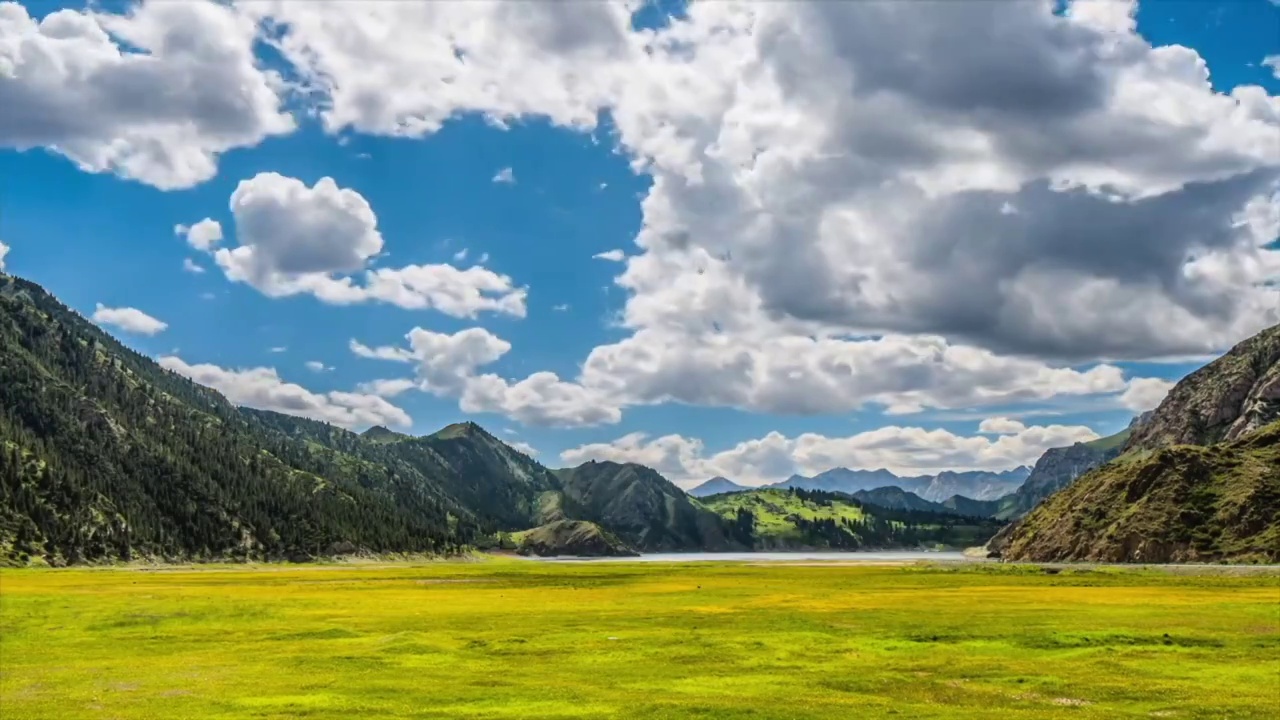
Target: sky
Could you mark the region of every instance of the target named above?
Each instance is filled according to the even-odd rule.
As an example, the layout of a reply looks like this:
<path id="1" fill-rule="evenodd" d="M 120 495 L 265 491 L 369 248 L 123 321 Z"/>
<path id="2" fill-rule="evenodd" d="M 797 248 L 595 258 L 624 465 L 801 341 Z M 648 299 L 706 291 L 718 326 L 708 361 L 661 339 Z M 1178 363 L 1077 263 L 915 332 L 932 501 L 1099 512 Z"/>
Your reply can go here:
<path id="1" fill-rule="evenodd" d="M 1045 449 L 1114 433 L 1161 400 L 1171 383 L 1280 317 L 1280 6 L 1270 0 L 769 3 L 189 2 L 0 3 L 0 259 L 4 271 L 35 281 L 139 351 L 244 405 L 311 417 L 360 431 L 375 424 L 418 435 L 470 418 L 553 468 L 593 459 L 643 462 L 686 487 L 718 474 L 752 485 L 841 466 L 918 473 L 1031 465 Z"/>

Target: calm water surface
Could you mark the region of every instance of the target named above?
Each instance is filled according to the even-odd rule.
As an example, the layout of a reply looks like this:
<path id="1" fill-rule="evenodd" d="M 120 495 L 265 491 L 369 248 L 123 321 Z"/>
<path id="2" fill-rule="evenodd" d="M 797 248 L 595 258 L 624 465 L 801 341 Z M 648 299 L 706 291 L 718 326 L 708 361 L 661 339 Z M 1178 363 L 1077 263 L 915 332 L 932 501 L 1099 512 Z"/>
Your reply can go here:
<path id="1" fill-rule="evenodd" d="M 665 553 L 645 554 L 638 557 L 584 557 L 564 556 L 532 559 L 548 562 L 696 562 L 704 561 L 771 562 L 818 561 L 861 562 L 901 562 L 925 560 L 934 561 L 969 561 L 961 552 L 889 551 L 868 551 L 864 552 L 736 552 L 714 553 Z"/>

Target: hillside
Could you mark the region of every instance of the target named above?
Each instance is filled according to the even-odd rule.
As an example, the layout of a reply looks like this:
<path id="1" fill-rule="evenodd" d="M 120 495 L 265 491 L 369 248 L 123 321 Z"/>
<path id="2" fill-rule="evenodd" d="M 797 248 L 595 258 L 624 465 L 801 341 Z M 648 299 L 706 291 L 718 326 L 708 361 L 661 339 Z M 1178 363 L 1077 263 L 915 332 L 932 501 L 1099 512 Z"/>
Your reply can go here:
<path id="1" fill-rule="evenodd" d="M 471 515 L 425 477 L 399 474 L 359 455 L 313 452 L 313 447 L 232 406 L 219 394 L 163 369 L 149 359 L 125 347 L 32 283 L 0 274 L 0 478 L 0 554 L 20 563 L 35 556 L 56 563 L 139 557 L 182 559 L 303 557 L 341 549 L 380 551 L 449 551 L 470 543 L 478 530 Z"/>
<path id="2" fill-rule="evenodd" d="M 1134 431 L 1125 446 L 1125 450 L 1152 450 L 1177 444 L 1208 445 L 1221 441 L 1237 439 L 1280 418 L 1280 324 L 1236 345 L 1224 355 L 1189 375 L 1175 386 L 1142 426 Z"/>
<path id="3" fill-rule="evenodd" d="M 1280 396 L 1280 327 L 1273 327 L 1246 341 L 1178 383 L 1156 409 L 1133 425 L 1122 456 L 1085 474 L 1000 533 L 989 548 L 1009 560 L 1100 560 L 1129 562 L 1280 560 L 1280 421 L 1257 425 L 1275 416 Z"/>
<path id="4" fill-rule="evenodd" d="M 758 550 L 838 549 L 842 550 L 935 547 L 939 546 L 961 548 L 986 542 L 1000 527 L 999 521 L 962 518 L 954 515 L 884 508 L 861 503 L 850 495 L 798 489 L 766 488 L 715 496 L 705 499 L 706 506 L 733 524 L 733 535 L 740 542 Z"/>
<path id="5" fill-rule="evenodd" d="M 595 523 L 576 520 L 558 520 L 516 534 L 517 551 L 521 554 L 544 557 L 565 556 L 588 557 L 623 556 L 635 556 L 639 554 L 612 533 L 605 530 Z"/>
<path id="6" fill-rule="evenodd" d="M 1207 447 L 1177 445 L 1114 462 L 1086 475 L 1036 508 L 993 544 L 1005 559 L 1028 561 L 1182 562 L 1242 561 L 1280 562 L 1280 421 L 1236 440 Z"/>
<path id="7" fill-rule="evenodd" d="M 717 551 L 740 548 L 729 536 L 725 525 L 719 518 L 655 471 L 641 465 L 591 461 L 580 466 L 555 471 L 566 500 L 580 508 L 582 518 L 599 523 L 636 548 L 646 552 L 692 550 Z"/>

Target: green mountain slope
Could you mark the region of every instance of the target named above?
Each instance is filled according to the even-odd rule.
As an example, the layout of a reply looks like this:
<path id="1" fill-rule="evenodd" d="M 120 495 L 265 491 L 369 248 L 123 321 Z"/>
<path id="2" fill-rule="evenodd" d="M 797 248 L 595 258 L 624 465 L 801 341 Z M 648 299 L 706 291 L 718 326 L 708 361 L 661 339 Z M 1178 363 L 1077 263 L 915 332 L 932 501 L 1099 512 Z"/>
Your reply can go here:
<path id="1" fill-rule="evenodd" d="M 0 274 L 0 488 L 0 554 L 19 562 L 38 556 L 55 563 L 147 556 L 169 558 L 297 558 L 337 548 L 413 551 L 449 551 L 472 541 L 476 529 L 470 515 L 432 487 L 410 483 L 374 463 L 340 454 L 324 454 L 236 409 L 217 393 L 170 372 L 125 347 L 33 284 Z"/>
<path id="2" fill-rule="evenodd" d="M 1156 409 L 1133 425 L 1123 456 L 1086 474 L 1001 532 L 990 544 L 991 551 L 1010 559 L 1043 560 L 1093 560 L 1158 562 L 1215 560 L 1246 561 L 1280 559 L 1280 370 L 1280 330 L 1280 325 L 1263 331 L 1179 382 Z"/>
<path id="3" fill-rule="evenodd" d="M 566 500 L 580 508 L 584 518 L 599 523 L 638 549 L 649 552 L 694 550 L 715 551 L 734 549 L 740 547 L 728 534 L 726 526 L 719 518 L 655 471 L 641 465 L 591 461 L 578 467 L 556 470 Z"/>
<path id="4" fill-rule="evenodd" d="M 955 515 L 880 507 L 859 502 L 852 495 L 800 489 L 763 488 L 714 496 L 704 499 L 706 506 L 732 524 L 733 535 L 739 542 L 759 550 L 830 549 L 879 549 L 947 546 L 960 548 L 983 544 L 1001 527 L 999 520 L 964 518 Z"/>
<path id="5" fill-rule="evenodd" d="M 1178 445 L 1121 459 L 1088 474 L 1032 511 L 1000 543 L 1003 557 L 1012 560 L 1047 561 L 1064 560 L 1126 562 L 1249 561 L 1280 562 L 1280 421 L 1237 440 L 1208 447 Z"/>

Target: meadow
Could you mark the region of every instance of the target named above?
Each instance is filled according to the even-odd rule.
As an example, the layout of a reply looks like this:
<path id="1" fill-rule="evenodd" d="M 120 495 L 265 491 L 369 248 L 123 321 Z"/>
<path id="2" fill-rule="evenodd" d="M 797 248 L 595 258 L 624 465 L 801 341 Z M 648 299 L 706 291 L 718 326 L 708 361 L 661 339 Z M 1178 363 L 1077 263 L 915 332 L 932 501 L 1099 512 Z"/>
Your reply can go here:
<path id="1" fill-rule="evenodd" d="M 696 563 L 554 563 L 497 558 L 480 562 L 311 566 L 0 570 L 0 714 L 5 720 L 85 718 L 961 718 L 1274 718 L 1280 706 L 1280 578 L 1276 574 L 1075 568 L 1051 575 L 1035 567 L 980 564 L 902 566 Z"/>

